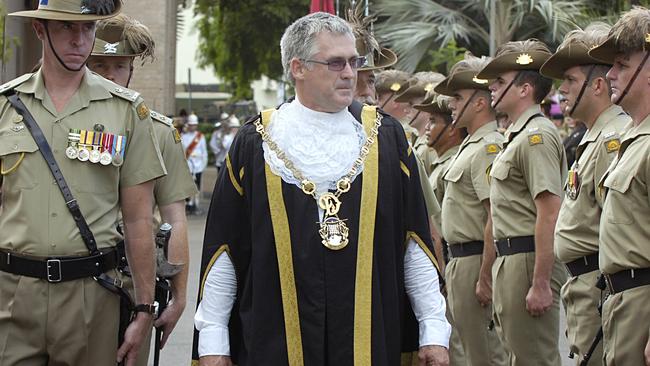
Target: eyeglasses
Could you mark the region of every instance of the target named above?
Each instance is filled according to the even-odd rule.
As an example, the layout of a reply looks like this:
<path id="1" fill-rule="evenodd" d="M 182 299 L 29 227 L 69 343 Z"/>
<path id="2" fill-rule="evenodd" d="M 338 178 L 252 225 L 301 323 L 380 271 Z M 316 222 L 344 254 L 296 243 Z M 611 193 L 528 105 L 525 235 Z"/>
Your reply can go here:
<path id="1" fill-rule="evenodd" d="M 367 60 L 365 56 L 360 56 L 358 57 L 353 57 L 347 60 L 340 58 L 335 58 L 330 60 L 324 61 L 320 61 L 311 59 L 307 59 L 301 58 L 300 61 L 304 62 L 308 62 L 320 64 L 328 66 L 328 70 L 333 71 L 342 71 L 348 63 L 352 69 L 355 70 L 361 67 L 365 64 Z"/>

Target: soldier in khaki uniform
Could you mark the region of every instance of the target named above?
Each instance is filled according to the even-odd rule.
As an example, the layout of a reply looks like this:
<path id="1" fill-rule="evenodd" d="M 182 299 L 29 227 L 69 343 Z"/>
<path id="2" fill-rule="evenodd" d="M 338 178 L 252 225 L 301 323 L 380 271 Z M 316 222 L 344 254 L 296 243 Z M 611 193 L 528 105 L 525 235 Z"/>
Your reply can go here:
<path id="1" fill-rule="evenodd" d="M 0 364 L 4 366 L 27 365 L 115 365 L 116 359 L 133 366 L 139 348 L 152 323 L 154 274 L 151 199 L 154 179 L 166 174 L 156 143 L 148 109 L 137 93 L 123 88 L 95 75 L 84 67 L 92 49 L 96 20 L 116 15 L 120 9 L 120 1 L 74 1 L 50 0 L 40 2 L 38 10 L 18 12 L 10 15 L 29 18 L 43 47 L 43 65 L 36 73 L 24 75 L 0 87 L 0 155 L 3 197 L 0 219 L 0 329 Z M 118 350 L 118 332 L 119 297 L 98 284 L 92 277 L 116 276 L 117 255 L 114 246 L 124 238 L 115 229 L 120 209 L 123 213 L 128 254 L 135 280 L 137 315 L 126 331 L 124 342 Z M 46 163 L 26 125 L 26 121 L 9 103 L 7 97 L 15 92 L 40 127 L 94 237 L 99 253 L 90 256 L 93 241 L 87 246 Z"/>
<path id="2" fill-rule="evenodd" d="M 429 120 L 428 114 L 412 107 L 418 104 L 429 104 L 431 101 L 428 93 L 434 89 L 432 88 L 444 79 L 444 75 L 434 72 L 418 72 L 409 81 L 408 87 L 402 91 L 396 96 L 395 101 L 399 103 L 408 103 L 410 110 L 404 120 L 400 120 L 404 126 L 408 126 L 414 128 L 418 136 L 413 143 L 413 147 L 417 155 L 423 162 L 428 176 L 431 172 L 428 168 L 435 162 L 438 157 L 435 150 L 431 148 L 427 145 L 427 139 L 424 132 Z"/>
<path id="3" fill-rule="evenodd" d="M 464 59 L 455 64 L 446 79 L 435 87 L 435 91 L 451 97 L 450 102 L 454 128 L 467 128 L 469 135 L 462 143 L 458 152 L 451 158 L 442 178 L 446 187 L 442 203 L 442 234 L 447 242 L 450 260 L 446 268 L 447 293 L 448 305 L 454 321 L 454 331 L 459 335 L 469 366 L 486 365 L 484 366 L 506 365 L 506 355 L 492 323 L 492 268 L 495 258 L 493 242 L 489 195 L 490 188 L 486 173 L 500 149 L 503 137 L 497 130 L 497 123 L 488 88 L 489 80 L 476 79 L 476 75 L 490 60 L 486 58 L 478 58 L 467 53 Z"/>
<path id="4" fill-rule="evenodd" d="M 649 54 L 650 44 L 650 10 L 639 7 L 626 12 L 610 31 L 606 42 L 589 52 L 590 56 L 614 64 L 607 75 L 612 91 L 611 100 L 622 107 L 630 115 L 632 122 L 620 141 L 620 149 L 601 181 L 597 193 L 604 200 L 600 226 L 599 268 L 604 274 L 608 284 L 609 296 L 603 305 L 604 361 L 606 365 L 650 365 L 650 342 L 648 338 L 650 330 L 650 250 L 650 227 L 647 223 L 650 213 L 650 109 L 648 76 L 650 72 Z"/>
<path id="5" fill-rule="evenodd" d="M 553 234 L 558 211 L 561 203 L 562 185 L 566 176 L 566 158 L 562 143 L 552 122 L 542 115 L 539 104 L 551 89 L 551 80 L 540 75 L 538 70 L 551 54 L 546 45 L 536 40 L 507 42 L 498 48 L 496 56 L 476 77 L 482 79 L 495 79 L 490 85 L 494 107 L 507 115 L 514 122 L 506 129 L 503 150 L 496 156 L 490 172 L 490 199 L 497 255 L 493 268 L 493 306 L 497 331 L 509 355 L 511 365 L 561 365 L 558 349 L 559 319 L 559 289 L 566 280 L 566 272 L 563 266 L 553 258 Z"/>
<path id="6" fill-rule="evenodd" d="M 601 326 L 601 319 L 598 308 L 602 300 L 602 291 L 595 286 L 600 274 L 598 270 L 598 237 L 602 203 L 602 196 L 598 194 L 598 183 L 618 151 L 621 132 L 630 119 L 621 108 L 610 101 L 610 87 L 605 75 L 611 66 L 587 55 L 590 48 L 605 41 L 610 27 L 604 25 L 592 25 L 583 30 L 576 30 L 568 33 L 556 53 L 547 60 L 540 71 L 545 76 L 563 80 L 558 90 L 567 100 L 568 106 L 565 113 L 584 122 L 588 130 L 576 149 L 576 160 L 570 169 L 565 187 L 565 193 L 555 229 L 555 254 L 558 260 L 566 265 L 570 278 L 562 288 L 561 293 L 567 317 L 567 334 L 571 352 L 577 356 L 576 364 L 580 363 L 592 344 Z M 602 364 L 602 342 L 591 356 L 590 365 Z"/>
<path id="7" fill-rule="evenodd" d="M 451 158 L 457 151 L 464 136 L 463 131 L 452 129 L 450 111 L 448 104 L 449 99 L 439 95 L 432 88 L 427 93 L 424 99 L 427 104 L 417 104 L 413 107 L 430 119 L 423 136 L 427 138 L 428 146 L 432 149 L 436 149 L 442 156 L 434 162 L 432 175 L 429 176 L 428 187 L 432 194 L 436 209 L 429 211 L 431 218 L 430 223 L 435 252 L 438 259 L 441 272 L 445 274 L 446 259 L 447 255 L 444 250 L 445 244 L 441 234 L 441 205 L 444 192 L 442 185 L 442 174 Z M 467 365 L 462 344 L 454 325 L 454 321 L 447 307 L 447 317 L 452 327 L 452 332 L 450 337 L 449 352 L 451 366 Z"/>
<path id="8" fill-rule="evenodd" d="M 377 93 L 378 104 L 381 108 L 400 122 L 405 131 L 408 140 L 411 145 L 414 144 L 418 136 L 417 130 L 409 125 L 404 123 L 411 108 L 410 104 L 403 102 L 397 102 L 395 98 L 408 87 L 410 75 L 404 71 L 394 70 L 384 70 L 377 74 L 375 86 Z"/>
<path id="9" fill-rule="evenodd" d="M 181 271 L 171 279 L 172 300 L 169 305 L 156 321 L 155 326 L 163 330 L 161 346 L 163 346 L 184 310 L 186 301 L 186 289 L 189 261 L 185 199 L 193 196 L 197 190 L 188 168 L 177 130 L 172 126 L 172 120 L 157 112 L 151 110 L 150 114 L 162 157 L 168 173 L 165 177 L 157 179 L 154 186 L 154 199 L 160 211 L 162 221 L 171 224 L 173 228 L 168 251 L 168 259 L 171 263 L 183 265 Z M 127 15 L 121 14 L 98 22 L 94 49 L 88 62 L 88 67 L 102 76 L 122 86 L 127 87 L 132 77 L 135 59 L 140 58 L 143 62 L 149 58 L 153 61 L 155 43 L 151 34 L 146 26 Z M 147 366 L 149 347 L 144 347 L 139 354 L 137 366 Z M 128 280 L 124 282 L 132 293 L 132 281 Z M 150 336 L 144 344 L 150 344 Z"/>

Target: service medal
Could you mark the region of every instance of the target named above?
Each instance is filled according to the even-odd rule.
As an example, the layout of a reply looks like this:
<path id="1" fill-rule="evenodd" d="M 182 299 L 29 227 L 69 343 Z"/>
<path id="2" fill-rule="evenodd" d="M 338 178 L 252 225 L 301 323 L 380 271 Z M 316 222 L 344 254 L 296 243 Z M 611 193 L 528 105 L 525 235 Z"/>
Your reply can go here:
<path id="1" fill-rule="evenodd" d="M 112 163 L 115 166 L 121 166 L 123 163 L 123 159 L 121 155 L 122 154 L 117 154 L 113 156 Z"/>
<path id="2" fill-rule="evenodd" d="M 111 164 L 112 160 L 112 157 L 110 153 L 108 152 L 102 152 L 100 156 L 100 161 L 99 159 L 100 164 L 105 165 L 105 166 Z"/>
<path id="3" fill-rule="evenodd" d="M 83 162 L 88 161 L 90 157 L 90 152 L 84 147 L 82 147 L 78 149 L 78 160 Z"/>
<path id="4" fill-rule="evenodd" d="M 78 151 L 76 147 L 72 146 L 68 146 L 65 151 L 66 155 L 69 159 L 73 160 L 78 158 Z"/>
<path id="5" fill-rule="evenodd" d="M 96 163 L 100 162 L 100 160 L 101 154 L 99 150 L 95 149 L 94 149 L 89 152 L 89 161 L 92 163 Z"/>

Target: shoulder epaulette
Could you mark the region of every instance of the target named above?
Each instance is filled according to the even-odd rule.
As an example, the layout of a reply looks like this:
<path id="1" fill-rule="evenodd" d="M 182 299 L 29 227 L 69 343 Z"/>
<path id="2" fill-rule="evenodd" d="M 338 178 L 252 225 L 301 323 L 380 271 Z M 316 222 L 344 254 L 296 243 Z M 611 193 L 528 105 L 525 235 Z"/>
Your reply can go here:
<path id="1" fill-rule="evenodd" d="M 150 112 L 150 117 L 154 120 L 162 123 L 167 125 L 171 127 L 173 127 L 173 120 L 170 118 L 162 114 L 152 110 Z"/>
<path id="2" fill-rule="evenodd" d="M 140 93 L 129 89 L 118 86 L 109 89 L 109 91 L 114 95 L 122 98 L 127 100 L 131 102 L 135 102 L 138 98 L 140 95 Z"/>
<path id="3" fill-rule="evenodd" d="M 6 83 L 2 85 L 0 85 L 0 94 L 4 95 L 5 94 L 30 79 L 33 74 L 34 73 L 27 73 Z"/>

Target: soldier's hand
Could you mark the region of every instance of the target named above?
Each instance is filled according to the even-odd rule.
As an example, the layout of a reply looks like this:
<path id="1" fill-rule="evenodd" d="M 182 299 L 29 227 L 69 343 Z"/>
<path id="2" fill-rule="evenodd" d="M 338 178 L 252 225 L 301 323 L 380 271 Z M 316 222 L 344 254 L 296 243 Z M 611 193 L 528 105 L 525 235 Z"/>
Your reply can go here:
<path id="1" fill-rule="evenodd" d="M 151 330 L 153 323 L 153 318 L 151 314 L 147 314 L 142 312 L 138 312 L 134 320 L 130 323 L 125 332 L 124 341 L 117 351 L 117 362 L 123 362 L 124 360 L 126 366 L 135 366 L 138 353 L 142 344 Z"/>
<path id="2" fill-rule="evenodd" d="M 162 329 L 162 339 L 160 345 L 162 349 L 165 345 L 172 331 L 176 325 L 183 312 L 185 308 L 185 302 L 183 302 L 172 300 L 167 307 L 162 313 L 158 319 L 154 323 L 154 327 Z"/>
<path id="3" fill-rule="evenodd" d="M 432 345 L 420 347 L 418 354 L 419 366 L 449 366 L 449 356 L 448 349 L 444 347 L 440 346 Z"/>
<path id="4" fill-rule="evenodd" d="M 230 357 L 228 356 L 204 356 L 199 359 L 199 366 L 233 366 L 233 364 Z"/>
<path id="5" fill-rule="evenodd" d="M 530 288 L 526 297 L 526 308 L 529 313 L 533 316 L 541 316 L 545 312 L 552 306 L 553 302 L 553 295 L 552 291 L 550 287 L 550 283 L 546 283 L 542 285 L 534 285 Z"/>
<path id="6" fill-rule="evenodd" d="M 475 293 L 480 305 L 484 307 L 489 305 L 492 300 L 492 284 L 490 280 L 483 278 L 479 276 L 479 280 L 477 281 L 476 286 Z"/>
<path id="7" fill-rule="evenodd" d="M 650 366 L 650 339 L 649 339 L 644 350 L 645 365 L 648 366 Z"/>

